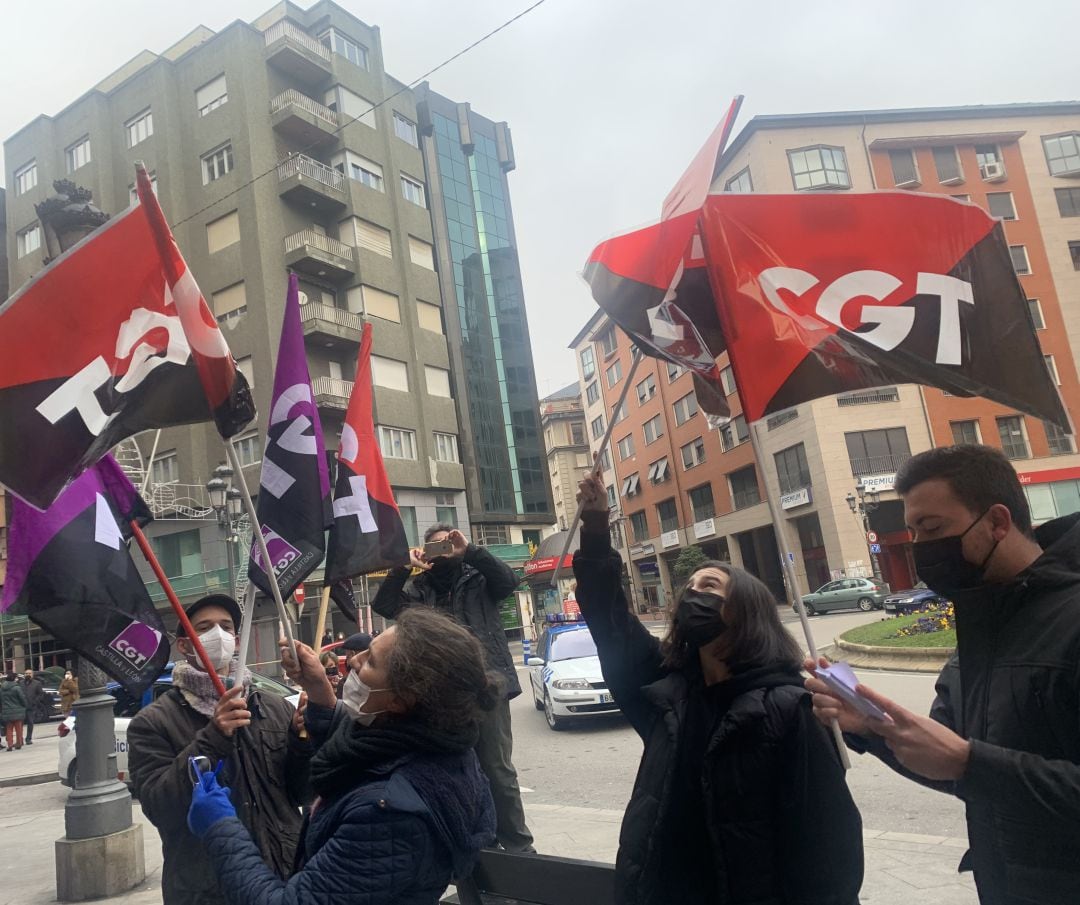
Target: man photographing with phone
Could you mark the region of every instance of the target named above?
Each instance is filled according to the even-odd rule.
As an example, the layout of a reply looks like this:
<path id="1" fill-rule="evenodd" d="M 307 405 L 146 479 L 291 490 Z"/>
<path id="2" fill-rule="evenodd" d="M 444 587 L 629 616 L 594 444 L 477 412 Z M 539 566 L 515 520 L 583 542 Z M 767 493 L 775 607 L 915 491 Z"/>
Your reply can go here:
<path id="1" fill-rule="evenodd" d="M 516 771 L 512 762 L 512 736 L 509 700 L 521 693 L 514 662 L 509 650 L 500 615 L 501 602 L 517 588 L 518 580 L 510 568 L 487 551 L 468 542 L 462 533 L 451 525 L 435 524 L 424 533 L 425 548 L 410 550 L 410 565 L 391 570 L 371 603 L 375 612 L 392 620 L 406 607 L 424 605 L 445 612 L 474 634 L 484 649 L 487 669 L 503 677 L 505 696 L 496 708 L 484 716 L 476 749 L 479 762 L 490 783 L 497 816 L 497 840 L 503 849 L 513 852 L 533 852 L 533 838 L 526 825 Z M 410 579 L 412 569 L 420 572 Z"/>

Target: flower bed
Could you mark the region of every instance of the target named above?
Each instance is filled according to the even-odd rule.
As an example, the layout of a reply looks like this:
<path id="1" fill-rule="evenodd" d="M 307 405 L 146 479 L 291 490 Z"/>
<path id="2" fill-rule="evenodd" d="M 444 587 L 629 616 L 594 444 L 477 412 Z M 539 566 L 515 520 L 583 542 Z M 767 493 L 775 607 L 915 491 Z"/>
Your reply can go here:
<path id="1" fill-rule="evenodd" d="M 840 637 L 845 641 L 857 644 L 879 647 L 918 648 L 940 647 L 945 648 L 956 648 L 956 634 L 950 606 L 949 608 L 948 627 L 941 628 L 939 615 L 945 611 L 936 611 L 882 619 L 844 632 Z M 920 620 L 932 621 L 938 618 L 938 627 L 931 629 L 927 622 L 919 630 L 911 631 L 912 627 L 918 625 Z"/>

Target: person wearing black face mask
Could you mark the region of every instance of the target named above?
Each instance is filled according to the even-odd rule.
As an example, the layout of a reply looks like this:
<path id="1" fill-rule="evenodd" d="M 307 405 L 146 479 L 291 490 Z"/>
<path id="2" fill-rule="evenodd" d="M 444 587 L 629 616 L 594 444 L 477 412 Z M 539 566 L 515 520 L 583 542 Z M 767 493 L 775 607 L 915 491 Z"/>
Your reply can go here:
<path id="1" fill-rule="evenodd" d="M 791 905 L 857 905 L 863 872 L 861 820 L 846 785 L 838 752 L 827 730 L 815 721 L 799 669 L 801 650 L 779 621 L 777 603 L 763 583 L 742 569 L 711 560 L 696 570 L 676 600 L 670 631 L 661 643 L 648 632 L 628 606 L 621 584 L 622 561 L 611 547 L 606 490 L 592 474 L 579 484 L 579 500 L 583 502 L 581 545 L 574 558 L 577 599 L 595 641 L 604 676 L 616 702 L 645 743 L 642 760 L 623 822 L 616 865 L 616 901 L 621 905 L 709 905 L 713 903 Z"/>
<path id="2" fill-rule="evenodd" d="M 888 720 L 867 720 L 830 694 L 819 680 L 810 679 L 815 711 L 821 720 L 838 719 L 851 749 L 872 754 L 908 778 L 959 797 L 965 802 L 970 847 L 959 868 L 973 871 L 982 905 L 1073 905 L 1080 896 L 1080 695 L 1080 514 L 1056 519 L 1033 529 L 1026 496 L 1014 469 L 999 450 L 980 446 L 958 446 L 931 450 L 911 458 L 898 472 L 895 485 L 904 502 L 905 518 L 913 536 L 913 556 L 920 579 L 954 604 L 958 648 L 940 675 L 930 717 L 917 716 L 863 685 L 860 692 L 886 712 Z"/>

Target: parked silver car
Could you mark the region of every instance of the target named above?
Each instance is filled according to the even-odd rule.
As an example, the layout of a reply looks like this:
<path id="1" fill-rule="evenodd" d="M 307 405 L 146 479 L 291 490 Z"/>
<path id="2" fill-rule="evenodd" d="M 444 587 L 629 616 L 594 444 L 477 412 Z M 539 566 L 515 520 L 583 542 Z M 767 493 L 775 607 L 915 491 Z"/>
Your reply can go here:
<path id="1" fill-rule="evenodd" d="M 845 578 L 828 582 L 810 594 L 804 595 L 803 602 L 808 615 L 814 615 L 835 610 L 853 609 L 857 608 L 866 612 L 883 607 L 884 599 L 890 592 L 887 584 L 866 578 Z"/>

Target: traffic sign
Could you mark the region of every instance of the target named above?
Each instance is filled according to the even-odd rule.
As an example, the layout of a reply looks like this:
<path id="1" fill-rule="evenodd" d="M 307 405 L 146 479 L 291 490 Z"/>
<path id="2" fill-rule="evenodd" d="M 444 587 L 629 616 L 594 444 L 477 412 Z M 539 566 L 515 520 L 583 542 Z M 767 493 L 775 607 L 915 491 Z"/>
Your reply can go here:
<path id="1" fill-rule="evenodd" d="M 881 554 L 881 545 L 878 543 L 870 543 L 870 552 L 873 554 Z"/>
<path id="2" fill-rule="evenodd" d="M 868 531 L 866 536 L 868 543 L 872 544 L 876 544 L 878 541 L 878 534 L 874 531 Z"/>

